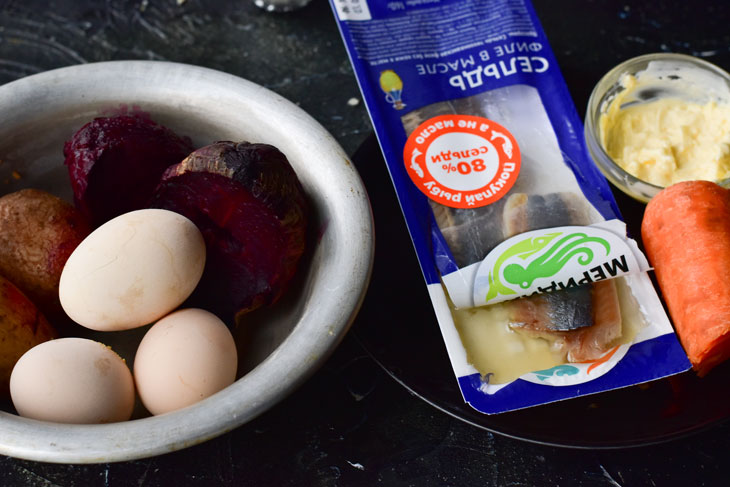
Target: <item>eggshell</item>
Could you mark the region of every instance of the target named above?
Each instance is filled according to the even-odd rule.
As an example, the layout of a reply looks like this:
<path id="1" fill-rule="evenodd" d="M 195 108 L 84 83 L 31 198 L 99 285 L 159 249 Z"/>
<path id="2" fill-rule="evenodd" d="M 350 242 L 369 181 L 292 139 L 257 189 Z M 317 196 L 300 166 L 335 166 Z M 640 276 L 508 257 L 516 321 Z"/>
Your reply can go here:
<path id="1" fill-rule="evenodd" d="M 145 209 L 127 213 L 113 219 L 96 229 L 76 248 L 67 261 L 60 278 L 59 293 L 61 304 L 71 319 L 88 328 L 101 331 L 110 331 L 130 329 L 151 323 L 178 307 L 193 291 L 201 277 L 205 263 L 205 244 L 202 236 L 195 224 L 185 217 L 172 211 L 157 209 Z"/>
<path id="2" fill-rule="evenodd" d="M 135 397 L 133 376 L 122 358 L 102 343 L 82 338 L 62 338 L 42 343 L 32 348 L 19 359 L 11 373 L 10 390 L 12 401 L 19 415 L 29 418 L 61 423 L 75 423 L 79 424 L 108 423 L 128 420 L 132 415 Z"/>
<path id="3" fill-rule="evenodd" d="M 201 309 L 190 308 L 177 311 L 160 320 L 150 328 L 143 338 L 135 355 L 134 368 L 134 378 L 141 401 L 150 412 L 156 415 L 175 410 L 195 403 L 223 389 L 234 382 L 237 368 L 237 353 L 233 337 L 224 323 L 216 315 Z"/>

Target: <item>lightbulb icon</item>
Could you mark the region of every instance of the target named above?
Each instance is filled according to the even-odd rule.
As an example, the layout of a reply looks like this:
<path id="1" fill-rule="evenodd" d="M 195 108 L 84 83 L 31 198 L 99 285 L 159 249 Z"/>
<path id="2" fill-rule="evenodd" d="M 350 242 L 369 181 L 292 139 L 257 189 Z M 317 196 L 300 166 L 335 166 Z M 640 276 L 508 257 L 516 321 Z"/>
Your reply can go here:
<path id="1" fill-rule="evenodd" d="M 387 102 L 392 104 L 394 108 L 398 110 L 403 109 L 406 105 L 402 102 L 401 95 L 403 87 L 403 83 L 400 77 L 392 70 L 386 70 L 381 72 L 379 80 L 380 86 L 384 93 L 386 94 L 385 98 Z"/>

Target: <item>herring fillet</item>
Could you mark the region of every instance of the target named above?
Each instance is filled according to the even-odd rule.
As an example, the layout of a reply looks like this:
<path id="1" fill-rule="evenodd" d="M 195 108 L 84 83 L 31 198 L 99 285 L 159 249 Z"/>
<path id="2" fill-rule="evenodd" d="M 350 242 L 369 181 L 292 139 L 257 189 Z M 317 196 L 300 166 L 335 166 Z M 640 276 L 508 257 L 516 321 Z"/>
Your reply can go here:
<path id="1" fill-rule="evenodd" d="M 507 304 L 509 308 L 510 326 L 522 332 L 543 338 L 548 338 L 546 334 L 554 332 L 562 332 L 592 326 L 594 322 L 593 315 L 593 305 L 591 297 L 592 286 L 588 285 L 559 291 L 537 294 L 513 301 Z"/>
<path id="2" fill-rule="evenodd" d="M 483 260 L 490 251 L 505 239 L 503 228 L 503 218 L 504 198 L 494 203 L 480 208 L 470 209 L 451 208 L 431 200 L 429 200 L 435 219 L 443 237 L 452 253 L 455 262 L 460 268 Z"/>
<path id="3" fill-rule="evenodd" d="M 589 290 L 588 299 L 590 306 L 590 326 L 577 327 L 570 329 L 563 329 L 551 324 L 549 319 L 541 319 L 540 313 L 547 314 L 557 312 L 554 308 L 543 304 L 550 293 L 535 295 L 515 301 L 530 302 L 529 307 L 522 304 L 511 309 L 515 322 L 510 325 L 514 330 L 527 335 L 548 340 L 552 343 L 553 347 L 565 353 L 569 363 L 597 361 L 622 335 L 622 325 L 618 294 L 615 281 L 610 279 L 597 282 L 583 288 Z"/>
<path id="4" fill-rule="evenodd" d="M 580 362 L 597 360 L 622 333 L 622 325 L 619 301 L 615 283 L 609 280 L 507 301 L 510 328 L 518 332 L 548 340 L 558 349 L 565 352 L 568 362 Z M 504 223 L 510 227 L 504 232 L 510 236 L 539 228 L 567 225 L 588 225 L 587 214 L 582 211 L 583 201 L 572 193 L 554 193 L 546 195 L 526 195 L 518 193 L 510 196 L 505 206 Z"/>
<path id="5" fill-rule="evenodd" d="M 495 247 L 507 238 L 532 230 L 571 225 L 587 225 L 591 223 L 588 204 L 582 196 L 569 191 L 559 191 L 542 194 L 531 194 L 517 189 L 519 184 L 506 196 L 494 203 L 482 207 L 465 209 L 449 207 L 428 199 L 435 221 L 458 267 L 462 268 L 481 261 Z M 510 327 L 517 332 L 546 339 L 566 352 L 568 361 L 593 360 L 605 352 L 606 345 L 621 336 L 621 317 L 615 283 L 598 287 L 590 284 L 574 288 L 520 298 L 505 302 Z M 457 114 L 499 117 L 501 104 L 474 97 L 438 102 L 407 113 L 400 118 L 408 136 L 423 122 L 438 115 Z"/>
<path id="6" fill-rule="evenodd" d="M 541 195 L 530 195 L 523 193 L 512 193 L 492 204 L 472 209 L 451 208 L 429 199 L 435 220 L 459 267 L 463 267 L 481 261 L 497 245 L 508 238 L 528 231 L 567 225 L 585 225 L 589 223 L 588 214 L 585 202 L 578 195 L 566 192 Z"/>

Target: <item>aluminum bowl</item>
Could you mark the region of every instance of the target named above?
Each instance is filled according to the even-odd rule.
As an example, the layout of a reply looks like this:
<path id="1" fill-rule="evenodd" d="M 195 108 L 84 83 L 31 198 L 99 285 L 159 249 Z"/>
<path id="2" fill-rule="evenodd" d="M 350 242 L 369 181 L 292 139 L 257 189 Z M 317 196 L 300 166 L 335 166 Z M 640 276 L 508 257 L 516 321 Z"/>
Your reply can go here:
<path id="1" fill-rule="evenodd" d="M 20 418 L 7 406 L 0 414 L 0 453 L 25 459 L 61 463 L 89 463 L 123 461 L 158 455 L 191 446 L 230 431 L 263 413 L 303 382 L 324 362 L 346 333 L 362 303 L 371 273 L 374 244 L 373 225 L 368 197 L 358 173 L 334 138 L 316 121 L 292 103 L 262 87 L 229 74 L 183 64 L 143 61 L 122 61 L 80 65 L 41 73 L 0 86 L 0 178 L 2 195 L 28 186 L 49 191 L 71 202 L 72 195 L 62 153 L 63 143 L 82 125 L 99 115 L 139 109 L 150 114 L 153 120 L 191 138 L 197 147 L 219 140 L 262 142 L 275 145 L 289 158 L 309 198 L 312 209 L 310 246 L 295 282 L 284 299 L 268 310 L 256 313 L 245 337 L 248 344 L 239 357 L 239 378 L 233 385 L 194 405 L 160 416 L 149 416 L 139 405 L 131 421 L 99 425 L 65 425 Z M 135 348 L 146 328 L 122 332 L 79 332 L 110 345 L 132 365 Z"/>

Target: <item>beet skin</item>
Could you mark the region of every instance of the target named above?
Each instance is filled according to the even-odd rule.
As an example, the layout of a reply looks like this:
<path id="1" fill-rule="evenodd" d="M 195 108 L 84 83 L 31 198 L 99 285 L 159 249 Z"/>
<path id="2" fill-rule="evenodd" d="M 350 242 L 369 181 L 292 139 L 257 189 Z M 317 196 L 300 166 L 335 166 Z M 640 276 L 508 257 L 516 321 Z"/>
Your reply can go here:
<path id="1" fill-rule="evenodd" d="M 305 247 L 307 216 L 307 206 L 301 184 L 285 156 L 273 146 L 265 144 L 218 142 L 195 151 L 184 160 L 166 171 L 154 194 L 151 206 L 176 211 L 194 221 L 205 238 L 207 253 L 205 271 L 188 304 L 212 311 L 229 324 L 237 323 L 243 314 L 276 301 L 283 294 L 294 274 Z"/>
<path id="2" fill-rule="evenodd" d="M 168 167 L 181 161 L 194 150 L 190 141 L 140 115 L 121 115 L 107 118 L 96 118 L 77 131 L 64 147 L 65 163 L 68 169 L 76 205 L 88 218 L 94 228 L 123 213 L 147 207 L 149 200 L 163 173 Z"/>

